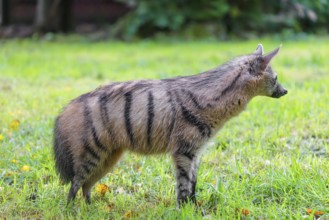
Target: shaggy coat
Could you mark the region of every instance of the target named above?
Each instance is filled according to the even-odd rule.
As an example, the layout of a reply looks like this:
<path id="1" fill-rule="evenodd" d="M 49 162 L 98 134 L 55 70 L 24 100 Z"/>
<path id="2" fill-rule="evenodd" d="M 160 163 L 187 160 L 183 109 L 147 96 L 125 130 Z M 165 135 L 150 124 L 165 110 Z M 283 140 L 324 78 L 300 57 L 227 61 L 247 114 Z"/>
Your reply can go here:
<path id="1" fill-rule="evenodd" d="M 250 100 L 257 95 L 268 96 L 278 98 L 288 92 L 278 83 L 276 74 L 269 65 L 270 61 L 278 53 L 279 48 L 268 54 L 263 56 L 263 48 L 260 44 L 252 54 L 239 57 L 221 66 L 197 75 L 158 80 L 147 80 L 112 83 L 80 96 L 70 102 L 56 120 L 54 132 L 54 148 L 56 168 L 64 182 L 71 182 L 71 186 L 67 201 L 73 200 L 78 190 L 82 187 L 84 198 L 90 203 L 90 191 L 93 185 L 108 172 L 117 162 L 126 150 L 147 155 L 151 154 L 168 153 L 172 155 L 176 171 L 177 189 L 177 200 L 179 205 L 188 201 L 195 201 L 195 188 L 200 154 L 206 141 L 215 135 L 218 131 L 229 119 L 243 111 Z"/>

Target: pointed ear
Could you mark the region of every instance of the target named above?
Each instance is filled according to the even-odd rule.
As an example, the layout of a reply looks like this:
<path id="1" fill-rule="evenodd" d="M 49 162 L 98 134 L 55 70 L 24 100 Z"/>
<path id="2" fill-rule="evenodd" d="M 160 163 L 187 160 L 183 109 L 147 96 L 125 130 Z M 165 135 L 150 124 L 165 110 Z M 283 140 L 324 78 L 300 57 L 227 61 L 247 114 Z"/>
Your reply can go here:
<path id="1" fill-rule="evenodd" d="M 270 62 L 278 53 L 281 47 L 281 44 L 280 47 L 279 47 L 273 51 L 267 54 L 262 56 L 261 61 L 261 67 L 264 71 L 266 69 Z"/>
<path id="2" fill-rule="evenodd" d="M 261 56 L 262 54 L 263 56 L 263 48 L 262 44 L 258 44 L 257 48 L 256 49 L 253 54 Z"/>

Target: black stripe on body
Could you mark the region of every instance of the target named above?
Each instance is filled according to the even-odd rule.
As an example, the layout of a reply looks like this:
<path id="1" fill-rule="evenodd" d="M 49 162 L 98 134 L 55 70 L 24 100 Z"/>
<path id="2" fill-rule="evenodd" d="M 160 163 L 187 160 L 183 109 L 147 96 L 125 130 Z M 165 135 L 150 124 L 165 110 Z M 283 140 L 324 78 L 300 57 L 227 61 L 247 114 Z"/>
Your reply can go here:
<path id="1" fill-rule="evenodd" d="M 169 90 L 169 87 L 167 91 L 166 92 L 166 93 L 169 99 L 168 101 L 170 105 L 172 113 L 171 121 L 169 125 L 168 134 L 168 143 L 170 142 L 170 138 L 173 130 L 174 128 L 176 116 L 176 108 L 174 102 L 173 104 L 172 94 Z"/>
<path id="2" fill-rule="evenodd" d="M 95 93 L 93 92 L 90 92 L 83 94 L 78 97 L 72 101 L 85 102 L 86 99 L 90 98 L 95 96 Z"/>
<path id="3" fill-rule="evenodd" d="M 108 100 L 110 95 L 104 92 L 99 97 L 99 105 L 101 117 L 104 129 L 105 127 L 109 135 L 113 134 L 112 133 L 109 127 L 108 109 L 107 106 Z"/>
<path id="4" fill-rule="evenodd" d="M 90 128 L 91 130 L 91 132 L 94 143 L 97 148 L 103 151 L 107 151 L 107 149 L 100 141 L 95 128 L 92 121 L 91 114 L 90 110 L 87 104 L 88 103 L 85 103 L 84 108 L 84 115 L 86 122 L 85 127 L 86 125 L 86 130 L 87 132 Z"/>
<path id="5" fill-rule="evenodd" d="M 183 89 L 182 91 L 187 93 L 189 97 L 194 104 L 196 108 L 200 109 L 204 109 L 205 108 L 201 106 L 197 100 L 197 97 L 190 91 L 185 90 Z"/>
<path id="6" fill-rule="evenodd" d="M 204 123 L 200 120 L 194 115 L 193 115 L 191 111 L 188 110 L 185 106 L 181 104 L 182 116 L 183 114 L 184 119 L 192 125 L 196 127 L 202 135 L 202 136 L 206 136 L 210 137 L 211 133 L 210 127 L 205 123 Z"/>
<path id="7" fill-rule="evenodd" d="M 107 151 L 107 149 L 100 141 L 100 140 L 97 135 L 96 130 L 94 126 L 92 126 L 92 134 L 95 145 L 100 149 L 105 152 Z"/>
<path id="8" fill-rule="evenodd" d="M 197 116 L 193 115 L 191 111 L 186 108 L 183 104 L 178 94 L 178 93 L 175 92 L 176 97 L 181 109 L 184 119 L 192 125 L 196 127 L 202 135 L 202 136 L 206 136 L 210 137 L 211 133 L 211 129 L 210 129 L 209 125 L 208 125 L 200 120 Z"/>
<path id="9" fill-rule="evenodd" d="M 148 113 L 147 130 L 147 144 L 150 145 L 151 143 L 151 137 L 152 127 L 154 116 L 154 100 L 152 92 L 149 92 L 148 95 Z"/>
<path id="10" fill-rule="evenodd" d="M 128 136 L 132 146 L 134 145 L 134 140 L 132 128 L 130 115 L 131 111 L 132 99 L 132 91 L 125 93 L 125 100 L 124 115 L 126 130 Z"/>
<path id="11" fill-rule="evenodd" d="M 214 99 L 217 101 L 221 98 L 221 97 L 225 95 L 230 91 L 233 89 L 234 89 L 235 85 L 237 81 L 241 75 L 241 73 L 239 73 L 234 79 L 231 84 L 226 87 L 221 93 L 221 94 Z"/>
<path id="12" fill-rule="evenodd" d="M 86 150 L 88 154 L 92 156 L 93 158 L 99 161 L 101 159 L 99 155 L 97 154 L 95 150 L 91 148 L 89 144 L 88 144 L 86 140 L 84 144 L 84 149 Z"/>
<path id="13" fill-rule="evenodd" d="M 97 165 L 98 164 L 93 161 L 89 160 L 88 160 L 86 164 L 91 167 L 96 167 Z"/>
<path id="14" fill-rule="evenodd" d="M 86 164 L 82 165 L 82 166 L 86 174 L 89 174 L 91 172 L 91 168 Z"/>
<path id="15" fill-rule="evenodd" d="M 97 165 L 97 163 L 91 160 L 87 160 L 87 162 L 82 165 L 82 167 L 84 170 L 86 174 L 92 173 L 91 172 Z"/>

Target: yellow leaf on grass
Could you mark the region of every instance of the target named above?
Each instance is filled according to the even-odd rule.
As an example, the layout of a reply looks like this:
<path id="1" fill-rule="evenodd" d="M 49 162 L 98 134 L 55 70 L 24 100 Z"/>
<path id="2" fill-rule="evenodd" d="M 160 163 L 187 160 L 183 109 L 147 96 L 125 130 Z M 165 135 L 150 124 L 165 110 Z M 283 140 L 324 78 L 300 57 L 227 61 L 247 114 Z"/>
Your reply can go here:
<path id="1" fill-rule="evenodd" d="M 10 176 L 15 175 L 15 172 L 11 171 L 7 171 L 5 174 L 6 177 Z"/>
<path id="2" fill-rule="evenodd" d="M 96 191 L 102 196 L 106 195 L 105 194 L 109 189 L 110 188 L 106 185 L 101 183 L 102 184 L 98 184 L 96 187 Z"/>
<path id="3" fill-rule="evenodd" d="M 23 167 L 22 165 L 21 171 L 26 172 L 30 171 L 30 167 L 26 165 L 24 165 Z"/>
<path id="4" fill-rule="evenodd" d="M 9 123 L 9 128 L 12 130 L 18 130 L 20 123 L 21 122 L 17 119 L 13 119 L 15 120 L 11 121 L 10 125 Z"/>
<path id="5" fill-rule="evenodd" d="M 106 209 L 108 213 L 109 212 L 115 207 L 113 203 L 110 203 L 106 205 Z"/>
<path id="6" fill-rule="evenodd" d="M 0 140 L 1 142 L 4 138 L 4 137 L 1 133 L 0 135 Z"/>
<path id="7" fill-rule="evenodd" d="M 12 163 L 17 163 L 18 162 L 15 158 L 14 160 L 13 158 Z"/>
<path id="8" fill-rule="evenodd" d="M 130 219 L 131 217 L 131 211 L 130 210 L 126 212 L 125 211 L 124 218 L 125 219 Z"/>

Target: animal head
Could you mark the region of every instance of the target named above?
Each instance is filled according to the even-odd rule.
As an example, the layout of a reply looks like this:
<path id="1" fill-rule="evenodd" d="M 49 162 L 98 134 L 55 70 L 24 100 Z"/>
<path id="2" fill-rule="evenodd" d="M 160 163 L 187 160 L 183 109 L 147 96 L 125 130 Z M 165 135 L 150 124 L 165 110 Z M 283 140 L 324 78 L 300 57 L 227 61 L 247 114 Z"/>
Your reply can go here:
<path id="1" fill-rule="evenodd" d="M 263 47 L 260 43 L 254 52 L 250 55 L 252 59 L 249 59 L 249 73 L 252 77 L 251 81 L 257 91 L 256 90 L 256 95 L 261 95 L 270 97 L 275 98 L 279 98 L 287 94 L 288 92 L 278 81 L 278 77 L 276 72 L 273 69 L 270 64 L 271 60 L 279 53 L 280 47 L 264 55 Z"/>

